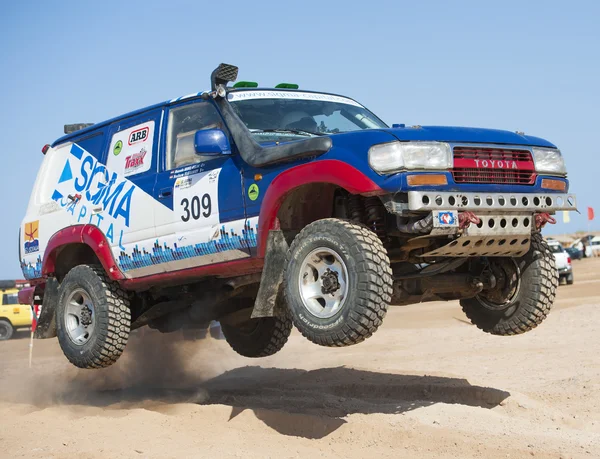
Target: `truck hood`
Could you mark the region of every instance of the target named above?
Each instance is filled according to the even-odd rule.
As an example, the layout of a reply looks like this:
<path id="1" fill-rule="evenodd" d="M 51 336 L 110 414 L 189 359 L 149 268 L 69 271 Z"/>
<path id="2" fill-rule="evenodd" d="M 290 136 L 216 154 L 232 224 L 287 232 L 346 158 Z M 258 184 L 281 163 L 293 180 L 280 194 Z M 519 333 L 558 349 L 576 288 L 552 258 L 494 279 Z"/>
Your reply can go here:
<path id="1" fill-rule="evenodd" d="M 536 137 L 524 135 L 509 131 L 477 128 L 434 126 L 414 126 L 412 127 L 403 127 L 383 129 L 401 141 L 436 141 L 456 143 L 482 143 L 513 145 L 534 146 L 556 148 L 553 144 L 543 139 Z"/>

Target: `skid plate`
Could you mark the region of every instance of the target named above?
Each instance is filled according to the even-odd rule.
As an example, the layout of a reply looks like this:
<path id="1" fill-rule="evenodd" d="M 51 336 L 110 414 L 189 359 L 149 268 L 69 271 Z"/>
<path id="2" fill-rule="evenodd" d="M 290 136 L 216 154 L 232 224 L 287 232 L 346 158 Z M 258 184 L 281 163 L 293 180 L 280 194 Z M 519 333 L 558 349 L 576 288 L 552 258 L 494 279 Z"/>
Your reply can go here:
<path id="1" fill-rule="evenodd" d="M 530 246 L 531 234 L 512 235 L 504 234 L 497 235 L 488 235 L 472 236 L 464 235 L 443 246 L 421 255 L 421 257 L 477 257 L 481 256 L 496 257 L 519 257 L 524 255 L 528 251 Z"/>

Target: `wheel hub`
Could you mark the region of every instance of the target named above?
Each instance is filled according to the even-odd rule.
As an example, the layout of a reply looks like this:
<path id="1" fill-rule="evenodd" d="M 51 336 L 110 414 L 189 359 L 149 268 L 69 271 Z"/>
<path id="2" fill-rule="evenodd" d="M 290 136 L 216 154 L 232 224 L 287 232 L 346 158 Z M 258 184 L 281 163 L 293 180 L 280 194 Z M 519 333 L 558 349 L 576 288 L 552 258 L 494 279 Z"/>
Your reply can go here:
<path id="1" fill-rule="evenodd" d="M 87 327 L 92 324 L 92 311 L 87 305 L 83 307 L 82 306 L 80 316 L 81 320 L 81 324 L 85 327 Z"/>
<path id="2" fill-rule="evenodd" d="M 299 275 L 299 292 L 303 305 L 313 316 L 323 319 L 331 318 L 341 309 L 348 292 L 348 272 L 344 261 L 338 253 L 330 248 L 323 247 L 314 250 L 307 255 L 302 263 Z"/>
<path id="3" fill-rule="evenodd" d="M 340 284 L 338 280 L 339 274 L 331 269 L 327 268 L 322 277 L 322 294 L 332 294 L 336 292 L 336 291 L 340 289 Z"/>
<path id="4" fill-rule="evenodd" d="M 88 342 L 95 327 L 95 318 L 94 307 L 91 298 L 87 292 L 82 289 L 77 289 L 70 294 L 65 309 L 65 326 L 69 339 L 75 344 L 82 345 Z"/>
<path id="5" fill-rule="evenodd" d="M 483 290 L 477 297 L 482 305 L 488 309 L 497 310 L 501 310 L 506 309 L 517 295 L 520 288 L 520 271 L 516 263 L 513 259 L 501 258 L 503 259 L 496 259 L 489 264 L 490 271 L 488 275 L 493 281 L 490 288 Z"/>

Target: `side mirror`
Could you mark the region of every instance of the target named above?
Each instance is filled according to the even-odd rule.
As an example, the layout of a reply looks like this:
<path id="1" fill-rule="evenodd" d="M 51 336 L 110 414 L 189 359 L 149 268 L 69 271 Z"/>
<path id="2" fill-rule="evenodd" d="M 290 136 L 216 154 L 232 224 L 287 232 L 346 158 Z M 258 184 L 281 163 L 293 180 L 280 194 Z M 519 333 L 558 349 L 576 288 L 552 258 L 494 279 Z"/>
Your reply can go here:
<path id="1" fill-rule="evenodd" d="M 229 155 L 231 154 L 231 148 L 229 140 L 225 134 L 221 129 L 208 129 L 204 130 L 200 130 L 195 133 L 194 146 L 196 154 L 205 156 Z"/>

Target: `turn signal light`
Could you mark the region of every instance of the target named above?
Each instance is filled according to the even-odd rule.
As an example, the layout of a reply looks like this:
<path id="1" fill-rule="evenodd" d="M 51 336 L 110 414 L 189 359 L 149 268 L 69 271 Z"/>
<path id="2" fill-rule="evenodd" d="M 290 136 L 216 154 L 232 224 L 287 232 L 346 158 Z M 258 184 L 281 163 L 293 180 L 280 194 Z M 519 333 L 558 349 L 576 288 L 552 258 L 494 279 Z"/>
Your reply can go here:
<path id="1" fill-rule="evenodd" d="M 410 186 L 439 185 L 447 185 L 448 183 L 446 175 L 442 174 L 421 174 L 417 175 L 408 175 L 407 180 L 407 184 Z"/>
<path id="2" fill-rule="evenodd" d="M 559 191 L 566 191 L 566 182 L 560 180 L 548 179 L 542 179 L 541 187 L 544 188 Z"/>

